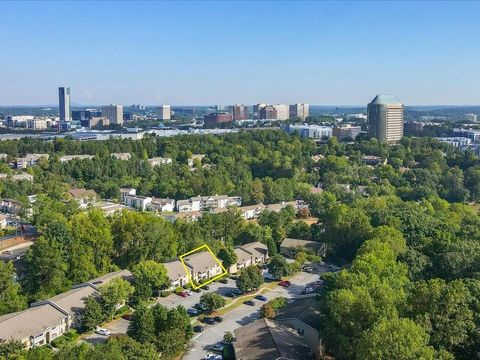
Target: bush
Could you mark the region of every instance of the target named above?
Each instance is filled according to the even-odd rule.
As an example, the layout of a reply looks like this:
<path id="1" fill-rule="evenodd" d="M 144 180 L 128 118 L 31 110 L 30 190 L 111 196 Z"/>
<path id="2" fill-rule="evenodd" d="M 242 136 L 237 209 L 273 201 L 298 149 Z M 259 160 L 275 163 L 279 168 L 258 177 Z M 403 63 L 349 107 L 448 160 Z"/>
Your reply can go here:
<path id="1" fill-rule="evenodd" d="M 172 291 L 161 291 L 160 293 L 160 297 L 162 297 L 163 298 L 168 296 L 172 294 L 174 292 Z"/>
<path id="2" fill-rule="evenodd" d="M 51 341 L 51 345 L 56 348 L 61 348 L 69 344 L 74 342 L 78 339 L 79 335 L 77 331 L 78 330 L 72 329 L 61 336 Z"/>
<path id="3" fill-rule="evenodd" d="M 131 308 L 127 305 L 125 305 L 121 307 L 115 312 L 115 315 L 122 315 L 129 311 L 130 309 Z"/>
<path id="4" fill-rule="evenodd" d="M 192 286 L 190 282 L 189 282 L 183 286 L 184 287 L 182 288 L 186 290 L 191 288 Z"/>
<path id="5" fill-rule="evenodd" d="M 184 291 L 184 288 L 183 288 L 179 286 L 180 287 L 175 288 L 174 293 L 177 294 Z"/>
<path id="6" fill-rule="evenodd" d="M 287 305 L 287 299 L 283 297 L 277 297 L 279 298 L 275 298 L 269 301 L 269 303 L 271 306 L 273 310 L 277 311 L 283 308 Z"/>

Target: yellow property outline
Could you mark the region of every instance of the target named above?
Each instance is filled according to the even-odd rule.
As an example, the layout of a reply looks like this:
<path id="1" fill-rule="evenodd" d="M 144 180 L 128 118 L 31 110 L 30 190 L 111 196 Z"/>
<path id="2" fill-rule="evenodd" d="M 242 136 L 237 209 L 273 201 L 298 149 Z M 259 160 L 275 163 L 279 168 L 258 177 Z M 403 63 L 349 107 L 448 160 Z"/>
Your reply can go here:
<path id="1" fill-rule="evenodd" d="M 198 289 L 205 285 L 206 285 L 222 277 L 227 274 L 228 274 L 228 272 L 224 267 L 222 263 L 214 254 L 210 248 L 207 244 L 198 247 L 180 256 L 179 257 L 179 258 L 182 263 L 191 285 L 193 289 Z M 198 252 L 198 251 L 203 249 L 204 248 L 211 254 L 213 258 L 219 265 L 222 269 L 224 271 L 220 274 L 210 279 L 202 284 L 198 284 L 200 285 L 198 286 L 195 285 L 193 279 L 189 270 L 183 258 L 191 254 Z"/>

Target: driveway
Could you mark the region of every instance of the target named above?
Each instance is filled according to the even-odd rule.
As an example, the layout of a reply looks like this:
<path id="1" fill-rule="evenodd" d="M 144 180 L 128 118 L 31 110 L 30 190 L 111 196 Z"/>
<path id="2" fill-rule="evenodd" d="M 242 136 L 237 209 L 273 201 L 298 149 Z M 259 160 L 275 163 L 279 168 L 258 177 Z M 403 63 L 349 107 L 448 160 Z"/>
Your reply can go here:
<path id="1" fill-rule="evenodd" d="M 130 322 L 122 318 L 118 318 L 120 319 L 114 320 L 103 327 L 111 331 L 111 335 L 121 334 L 125 334 L 127 332 Z M 106 341 L 107 336 L 100 335 L 95 333 L 83 335 L 81 340 L 91 344 L 100 343 Z"/>

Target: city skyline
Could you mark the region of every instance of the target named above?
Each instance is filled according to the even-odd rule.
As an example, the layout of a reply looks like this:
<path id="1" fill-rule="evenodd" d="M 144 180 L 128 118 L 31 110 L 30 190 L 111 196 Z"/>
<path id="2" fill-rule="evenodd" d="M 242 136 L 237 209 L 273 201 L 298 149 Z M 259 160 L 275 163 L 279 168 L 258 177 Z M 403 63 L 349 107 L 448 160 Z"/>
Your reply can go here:
<path id="1" fill-rule="evenodd" d="M 172 104 L 176 105 L 280 103 L 303 102 L 318 105 L 346 105 L 365 104 L 377 93 L 394 94 L 409 105 L 480 105 L 475 86 L 480 80 L 478 58 L 480 50 L 474 46 L 480 27 L 476 19 L 480 11 L 480 3 L 466 2 L 461 5 L 439 2 L 417 3 L 341 2 L 251 2 L 111 3 L 56 2 L 38 3 L 5 2 L 0 4 L 0 12 L 4 14 L 0 29 L 0 41 L 7 54 L 0 59 L 0 83 L 9 85 L 0 89 L 0 106 L 56 104 L 56 87 L 65 85 L 72 88 L 72 104 Z M 269 16 L 258 16 L 268 11 Z"/>

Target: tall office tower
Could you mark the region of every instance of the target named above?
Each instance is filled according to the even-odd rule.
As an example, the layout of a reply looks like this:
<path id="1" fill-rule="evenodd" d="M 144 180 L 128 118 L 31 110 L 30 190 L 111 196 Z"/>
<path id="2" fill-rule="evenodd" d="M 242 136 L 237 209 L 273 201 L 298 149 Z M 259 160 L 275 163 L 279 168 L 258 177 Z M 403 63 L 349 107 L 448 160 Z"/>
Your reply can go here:
<path id="1" fill-rule="evenodd" d="M 250 117 L 249 116 L 248 106 L 244 105 L 235 105 L 229 107 L 229 111 L 231 114 L 234 121 L 242 120 L 246 120 Z"/>
<path id="2" fill-rule="evenodd" d="M 260 110 L 268 105 L 264 103 L 261 103 L 253 105 L 253 117 L 255 118 L 259 118 L 260 116 Z"/>
<path id="3" fill-rule="evenodd" d="M 111 104 L 111 105 L 102 106 L 101 110 L 102 116 L 102 117 L 106 117 L 109 121 L 110 124 L 117 124 L 122 125 L 123 123 L 123 106 Z"/>
<path id="4" fill-rule="evenodd" d="M 170 120 L 171 118 L 171 109 L 170 105 L 161 105 L 161 106 L 157 108 L 157 115 L 158 119 L 163 120 Z"/>
<path id="5" fill-rule="evenodd" d="M 400 140 L 403 136 L 404 129 L 403 124 L 403 118 L 404 106 L 394 95 L 377 95 L 367 106 L 368 135 L 377 139 L 382 142 L 395 142 Z"/>
<path id="6" fill-rule="evenodd" d="M 299 104 L 290 105 L 289 108 L 289 118 L 291 119 L 295 119 L 299 118 L 303 120 L 305 120 L 309 115 L 309 106 L 308 104 L 304 104 L 298 103 Z"/>
<path id="7" fill-rule="evenodd" d="M 68 87 L 59 87 L 59 105 L 60 121 L 64 123 L 67 122 L 71 121 L 70 108 L 70 88 Z"/>
<path id="8" fill-rule="evenodd" d="M 276 104 L 278 105 L 273 105 L 277 113 L 277 119 L 280 120 L 287 120 L 289 117 L 289 106 L 284 104 Z"/>
<path id="9" fill-rule="evenodd" d="M 277 119 L 277 111 L 274 106 L 268 105 L 266 106 L 261 108 L 259 112 L 260 119 Z"/>

